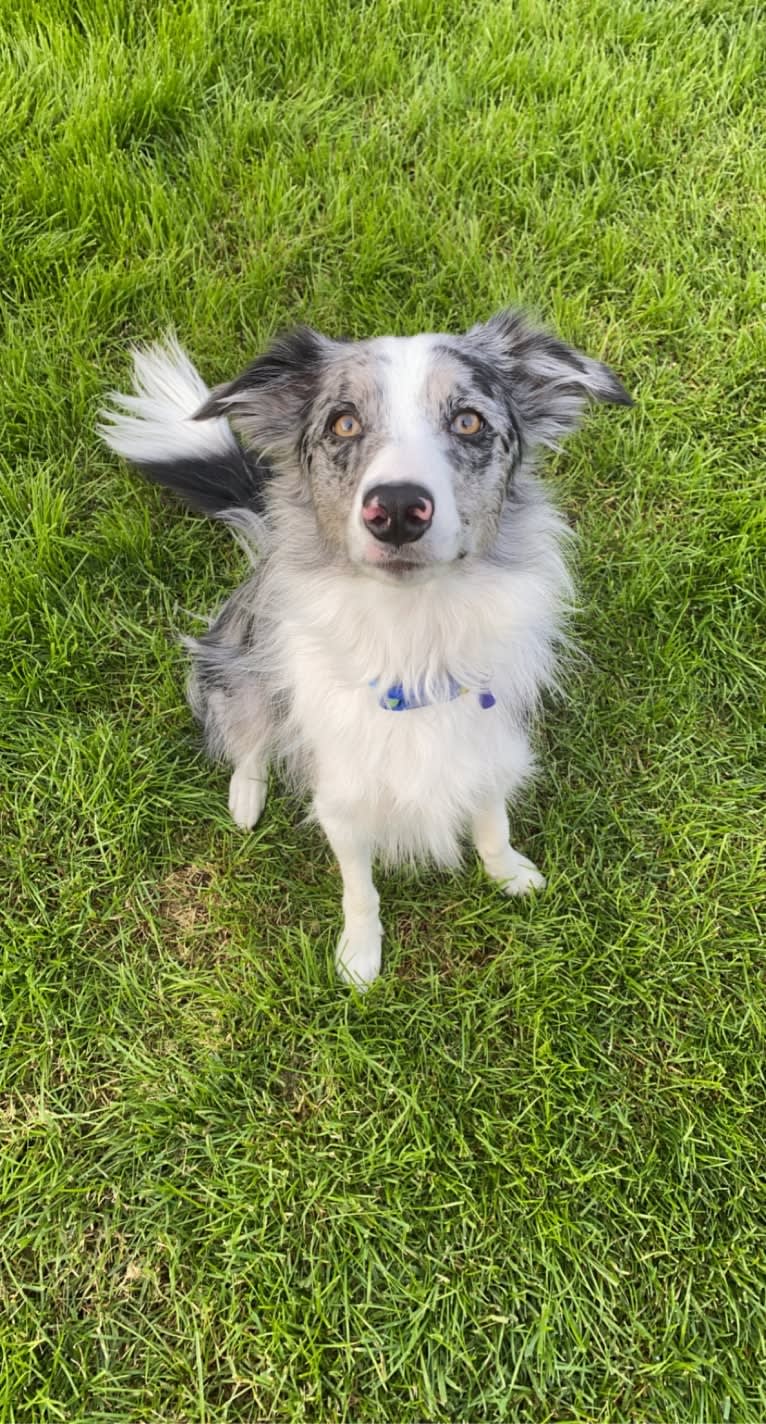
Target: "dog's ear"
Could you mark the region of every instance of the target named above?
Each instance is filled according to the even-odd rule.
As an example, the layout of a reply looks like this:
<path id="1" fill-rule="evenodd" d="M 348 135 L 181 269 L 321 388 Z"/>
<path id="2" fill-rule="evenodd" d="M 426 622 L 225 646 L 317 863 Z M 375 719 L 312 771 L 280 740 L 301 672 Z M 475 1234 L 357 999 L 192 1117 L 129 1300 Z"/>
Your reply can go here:
<path id="1" fill-rule="evenodd" d="M 510 310 L 498 313 L 487 322 L 472 328 L 465 338 L 490 363 L 503 380 L 510 401 L 519 421 L 525 442 L 530 446 L 541 444 L 556 448 L 561 439 L 576 429 L 588 400 L 631 406 L 633 401 L 614 372 L 606 365 L 581 353 L 562 341 L 530 325 L 524 314 Z"/>
<path id="2" fill-rule="evenodd" d="M 267 351 L 230 382 L 217 386 L 194 416 L 195 421 L 225 416 L 248 443 L 263 452 L 286 455 L 292 454 L 297 447 L 319 385 L 323 368 L 334 344 L 307 326 L 301 326 L 278 337 Z"/>

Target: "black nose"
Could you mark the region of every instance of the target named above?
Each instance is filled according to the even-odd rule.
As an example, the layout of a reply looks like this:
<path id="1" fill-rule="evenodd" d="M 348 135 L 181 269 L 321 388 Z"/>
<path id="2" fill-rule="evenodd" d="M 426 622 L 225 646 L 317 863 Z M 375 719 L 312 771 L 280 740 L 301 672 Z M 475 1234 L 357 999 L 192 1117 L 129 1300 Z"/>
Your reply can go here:
<path id="1" fill-rule="evenodd" d="M 427 489 L 412 483 L 380 484 L 369 491 L 363 500 L 362 515 L 366 528 L 379 541 L 396 545 L 413 542 L 421 538 L 432 523 L 434 511 L 433 499 Z"/>

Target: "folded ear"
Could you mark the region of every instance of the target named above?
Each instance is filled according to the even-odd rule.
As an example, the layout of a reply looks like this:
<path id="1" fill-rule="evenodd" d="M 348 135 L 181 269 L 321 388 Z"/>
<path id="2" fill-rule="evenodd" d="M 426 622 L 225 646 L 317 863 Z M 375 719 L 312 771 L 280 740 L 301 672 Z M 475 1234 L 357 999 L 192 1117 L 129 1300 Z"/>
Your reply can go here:
<path id="1" fill-rule="evenodd" d="M 310 328 L 302 326 L 278 337 L 267 351 L 230 382 L 217 386 L 193 417 L 196 421 L 224 416 L 249 444 L 259 450 L 288 455 L 296 450 L 317 391 L 325 363 L 334 344 Z"/>
<path id="2" fill-rule="evenodd" d="M 501 378 L 520 425 L 525 443 L 530 446 L 540 444 L 556 448 L 560 440 L 577 428 L 588 400 L 631 406 L 633 401 L 614 372 L 606 365 L 581 353 L 562 341 L 531 326 L 523 314 L 515 311 L 504 311 L 468 331 L 466 338 L 493 367 Z"/>

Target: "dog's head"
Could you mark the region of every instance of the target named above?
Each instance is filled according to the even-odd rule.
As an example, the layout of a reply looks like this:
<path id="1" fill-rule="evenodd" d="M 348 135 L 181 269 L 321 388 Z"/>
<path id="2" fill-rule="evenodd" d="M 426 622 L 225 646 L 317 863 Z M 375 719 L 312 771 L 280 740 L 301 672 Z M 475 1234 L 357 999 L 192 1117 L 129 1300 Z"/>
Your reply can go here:
<path id="1" fill-rule="evenodd" d="M 506 311 L 461 336 L 431 335 L 338 343 L 303 327 L 281 338 L 235 380 L 214 390 L 195 418 L 227 417 L 249 445 L 271 458 L 276 474 L 291 475 L 290 488 L 312 504 L 322 542 L 359 568 L 389 579 L 421 578 L 470 555 L 490 550 L 517 470 L 539 445 L 554 446 L 576 427 L 588 399 L 627 405 L 633 403 L 611 369 L 528 325 L 521 315 Z"/>

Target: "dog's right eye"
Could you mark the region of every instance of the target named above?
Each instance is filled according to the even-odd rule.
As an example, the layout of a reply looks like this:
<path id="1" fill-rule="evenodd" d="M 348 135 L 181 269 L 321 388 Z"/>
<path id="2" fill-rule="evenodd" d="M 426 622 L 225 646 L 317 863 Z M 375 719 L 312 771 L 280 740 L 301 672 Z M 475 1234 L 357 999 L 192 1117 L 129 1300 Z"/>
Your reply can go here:
<path id="1" fill-rule="evenodd" d="M 456 413 L 450 423 L 450 430 L 455 434 L 465 437 L 471 437 L 478 434 L 484 429 L 485 423 L 484 419 L 474 409 L 463 409 Z"/>
<path id="2" fill-rule="evenodd" d="M 362 427 L 360 422 L 355 415 L 347 411 L 337 416 L 331 423 L 330 428 L 333 434 L 341 438 L 354 438 L 362 434 Z"/>

